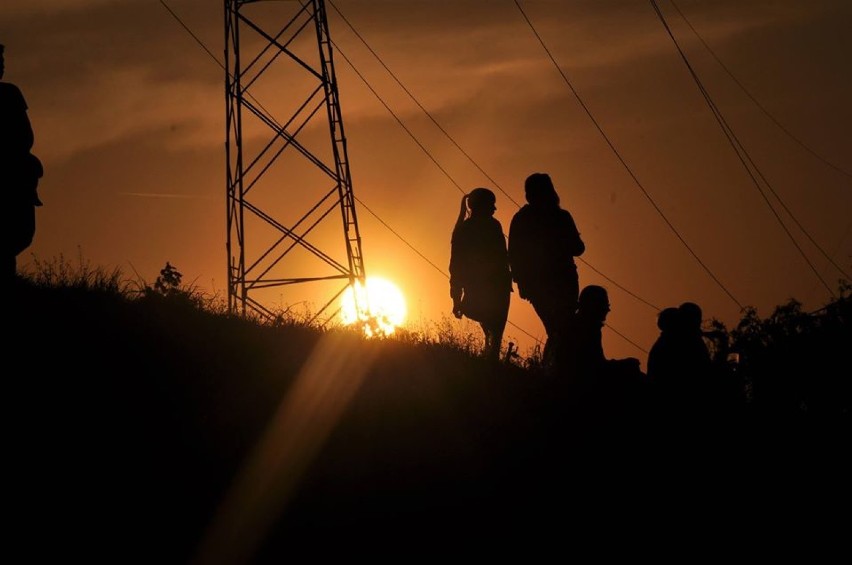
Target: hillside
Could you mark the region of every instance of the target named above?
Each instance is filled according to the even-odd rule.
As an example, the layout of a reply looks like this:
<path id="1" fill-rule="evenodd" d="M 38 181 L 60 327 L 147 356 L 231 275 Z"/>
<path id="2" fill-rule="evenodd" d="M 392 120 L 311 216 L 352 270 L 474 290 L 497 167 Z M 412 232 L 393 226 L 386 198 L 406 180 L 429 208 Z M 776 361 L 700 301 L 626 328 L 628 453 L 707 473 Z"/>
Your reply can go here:
<path id="1" fill-rule="evenodd" d="M 668 420 L 645 405 L 592 396 L 559 379 L 511 365 L 492 367 L 448 345 L 364 339 L 343 331 L 323 332 L 297 323 L 266 326 L 197 308 L 191 301 L 155 297 L 134 300 L 111 291 L 26 285 L 14 291 L 7 342 L 16 362 L 6 374 L 12 390 L 6 395 L 12 440 L 11 477 L 15 538 L 31 563 L 64 560 L 119 563 L 281 563 L 287 558 L 384 557 L 477 548 L 480 556 L 542 536 L 588 546 L 600 537 L 643 536 L 648 509 L 668 515 L 655 525 L 673 533 L 702 522 L 716 510 L 730 511 L 747 500 L 754 518 L 797 524 L 828 495 L 838 502 L 848 495 L 848 416 L 827 420 L 755 411 L 746 406 L 696 419 Z M 731 524 L 746 517 L 733 511 Z"/>

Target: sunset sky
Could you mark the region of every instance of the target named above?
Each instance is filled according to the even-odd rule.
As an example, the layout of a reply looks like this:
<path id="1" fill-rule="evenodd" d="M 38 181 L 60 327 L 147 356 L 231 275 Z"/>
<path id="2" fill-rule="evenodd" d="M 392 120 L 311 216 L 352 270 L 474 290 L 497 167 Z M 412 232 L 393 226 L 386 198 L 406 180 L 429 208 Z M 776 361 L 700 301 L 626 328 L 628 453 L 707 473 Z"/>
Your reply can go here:
<path id="1" fill-rule="evenodd" d="M 598 284 L 608 288 L 612 306 L 603 348 L 609 357 L 637 356 L 643 363 L 655 338 L 657 309 L 690 300 L 732 328 L 748 305 L 764 316 L 793 297 L 813 311 L 826 303 L 852 268 L 852 32 L 852 4 L 847 0 L 658 0 L 659 7 L 693 71 L 753 165 L 748 167 L 729 141 L 653 6 L 648 0 L 522 0 L 480 0 L 335 0 L 326 2 L 350 160 L 366 273 L 394 281 L 407 297 L 411 328 L 451 315 L 447 273 L 451 234 L 462 192 L 484 185 L 497 193 L 497 216 L 506 230 L 523 197 L 523 179 L 532 172 L 549 172 L 588 249 L 579 262 L 580 285 Z M 61 257 L 74 265 L 80 260 L 152 283 L 167 260 L 198 288 L 225 296 L 227 286 L 224 70 L 224 13 L 222 0 L 4 0 L 0 13 L 0 43 L 6 44 L 6 81 L 18 84 L 26 97 L 36 138 L 34 149 L 45 165 L 34 245 L 18 258 L 23 269 Z M 514 293 L 505 337 L 525 351 L 545 333 L 531 306 Z M 277 297 L 279 305 L 326 302 L 307 284 Z M 417 98 L 414 102 L 384 66 Z"/>

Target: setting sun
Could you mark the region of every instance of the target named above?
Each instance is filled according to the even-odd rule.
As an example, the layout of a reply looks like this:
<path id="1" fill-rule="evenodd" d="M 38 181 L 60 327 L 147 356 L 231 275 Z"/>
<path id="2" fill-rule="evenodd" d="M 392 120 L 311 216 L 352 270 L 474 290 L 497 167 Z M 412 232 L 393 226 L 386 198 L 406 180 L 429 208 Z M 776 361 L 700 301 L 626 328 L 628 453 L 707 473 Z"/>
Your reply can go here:
<path id="1" fill-rule="evenodd" d="M 394 332 L 395 328 L 404 322 L 407 312 L 406 302 L 402 293 L 395 284 L 385 279 L 377 277 L 367 277 L 365 290 L 357 282 L 354 287 L 347 288 L 342 297 L 341 316 L 344 325 L 350 325 L 357 322 L 363 323 L 365 332 L 369 337 L 390 335 Z"/>

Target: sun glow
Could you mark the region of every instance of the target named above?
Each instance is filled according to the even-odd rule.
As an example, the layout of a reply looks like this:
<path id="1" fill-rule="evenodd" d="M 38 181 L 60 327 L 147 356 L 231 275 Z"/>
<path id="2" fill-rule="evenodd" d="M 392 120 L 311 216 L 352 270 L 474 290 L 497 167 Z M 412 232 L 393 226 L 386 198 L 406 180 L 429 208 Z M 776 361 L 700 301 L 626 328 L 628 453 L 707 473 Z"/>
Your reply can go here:
<path id="1" fill-rule="evenodd" d="M 406 303 L 403 294 L 395 284 L 385 279 L 377 277 L 368 277 L 365 284 L 366 289 L 357 282 L 345 290 L 341 300 L 341 317 L 344 325 L 360 323 L 368 337 L 387 336 L 393 334 L 396 327 L 401 325 L 404 321 L 407 313 Z"/>

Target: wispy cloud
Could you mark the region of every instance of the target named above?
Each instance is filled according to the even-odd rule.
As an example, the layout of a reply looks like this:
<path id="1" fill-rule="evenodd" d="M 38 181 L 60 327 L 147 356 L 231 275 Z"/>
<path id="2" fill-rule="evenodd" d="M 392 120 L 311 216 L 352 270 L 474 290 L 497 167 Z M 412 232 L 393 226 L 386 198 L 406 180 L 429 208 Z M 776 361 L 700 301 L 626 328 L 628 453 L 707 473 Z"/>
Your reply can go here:
<path id="1" fill-rule="evenodd" d="M 215 199 L 213 195 L 184 194 L 170 193 L 154 193 L 132 192 L 120 192 L 119 195 L 126 196 L 143 198 L 166 199 L 191 199 L 210 200 Z"/>

